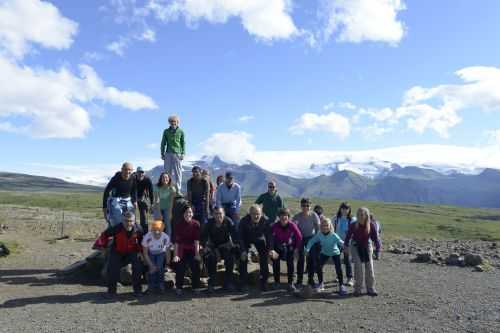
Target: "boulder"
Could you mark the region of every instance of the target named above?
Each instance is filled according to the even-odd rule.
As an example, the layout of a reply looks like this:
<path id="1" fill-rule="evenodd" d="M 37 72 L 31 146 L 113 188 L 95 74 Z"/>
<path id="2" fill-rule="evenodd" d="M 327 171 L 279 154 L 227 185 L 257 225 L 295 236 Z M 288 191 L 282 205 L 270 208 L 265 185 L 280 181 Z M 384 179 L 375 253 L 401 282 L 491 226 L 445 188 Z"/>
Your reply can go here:
<path id="1" fill-rule="evenodd" d="M 431 251 L 424 251 L 426 252 L 421 252 L 417 253 L 415 258 L 413 262 L 426 263 L 432 262 L 433 258 L 433 255 Z"/>
<path id="2" fill-rule="evenodd" d="M 6 256 L 10 254 L 10 250 L 8 249 L 6 245 L 0 242 L 0 257 L 2 257 Z"/>
<path id="3" fill-rule="evenodd" d="M 481 265 L 484 261 L 483 257 L 481 255 L 477 254 L 468 254 L 464 257 L 465 263 L 468 266 L 476 266 Z"/>
<path id="4" fill-rule="evenodd" d="M 463 261 L 463 257 L 459 257 L 461 256 L 457 253 L 453 253 L 449 255 L 446 260 L 446 264 L 450 266 L 459 266 L 461 261 Z"/>

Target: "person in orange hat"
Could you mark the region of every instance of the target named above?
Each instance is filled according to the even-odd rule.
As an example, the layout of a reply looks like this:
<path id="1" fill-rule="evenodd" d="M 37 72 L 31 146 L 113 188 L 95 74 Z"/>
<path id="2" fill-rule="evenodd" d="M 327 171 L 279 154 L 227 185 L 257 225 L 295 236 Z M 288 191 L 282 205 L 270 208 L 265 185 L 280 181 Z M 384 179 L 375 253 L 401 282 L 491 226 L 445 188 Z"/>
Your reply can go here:
<path id="1" fill-rule="evenodd" d="M 160 220 L 155 220 L 151 225 L 150 231 L 144 236 L 142 243 L 144 258 L 149 269 L 148 278 L 148 288 L 145 293 L 150 294 L 158 290 L 160 293 L 164 293 L 165 289 L 164 277 L 166 261 L 167 251 L 170 246 L 170 238 L 164 231 L 164 223 Z"/>

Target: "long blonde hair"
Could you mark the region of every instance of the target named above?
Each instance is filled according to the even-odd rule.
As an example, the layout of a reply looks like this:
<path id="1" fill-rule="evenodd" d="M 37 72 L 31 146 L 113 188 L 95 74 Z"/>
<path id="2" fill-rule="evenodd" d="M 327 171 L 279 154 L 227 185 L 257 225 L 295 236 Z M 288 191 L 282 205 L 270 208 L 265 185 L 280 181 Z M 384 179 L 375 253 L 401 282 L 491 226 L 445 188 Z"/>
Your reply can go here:
<path id="1" fill-rule="evenodd" d="M 369 234 L 371 230 L 370 229 L 370 212 L 368 208 L 366 207 L 362 207 L 357 210 L 357 221 L 354 227 L 357 228 L 361 227 L 359 226 L 364 227 L 365 230 L 367 234 Z M 363 219 L 359 219 L 358 217 L 362 212 L 363 216 Z"/>

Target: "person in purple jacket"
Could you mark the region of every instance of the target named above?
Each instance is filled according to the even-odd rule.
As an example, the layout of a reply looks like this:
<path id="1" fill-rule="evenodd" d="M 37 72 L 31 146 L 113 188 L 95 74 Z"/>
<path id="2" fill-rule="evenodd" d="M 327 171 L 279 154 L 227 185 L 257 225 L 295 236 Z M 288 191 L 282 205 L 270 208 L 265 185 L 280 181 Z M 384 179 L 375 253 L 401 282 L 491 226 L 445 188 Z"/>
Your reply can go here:
<path id="1" fill-rule="evenodd" d="M 283 260 L 287 262 L 288 291 L 293 292 L 297 290 L 293 283 L 294 275 L 294 254 L 302 245 L 302 235 L 296 224 L 290 220 L 290 211 L 286 208 L 281 208 L 278 212 L 279 221 L 272 225 L 270 241 L 270 249 L 269 256 L 272 260 L 274 280 L 275 280 L 273 287 L 277 290 L 280 280 L 280 261 Z"/>

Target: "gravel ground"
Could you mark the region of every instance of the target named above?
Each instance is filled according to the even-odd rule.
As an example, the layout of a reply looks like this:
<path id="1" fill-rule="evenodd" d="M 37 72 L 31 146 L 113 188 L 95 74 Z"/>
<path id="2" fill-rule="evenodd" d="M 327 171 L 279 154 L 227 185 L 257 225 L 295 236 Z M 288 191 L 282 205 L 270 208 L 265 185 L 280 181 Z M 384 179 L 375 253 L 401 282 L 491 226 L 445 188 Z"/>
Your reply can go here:
<path id="1" fill-rule="evenodd" d="M 170 292 L 164 296 L 133 298 L 130 287 L 120 287 L 118 299 L 111 301 L 104 300 L 101 295 L 105 288 L 92 281 L 65 280 L 54 275 L 57 270 L 84 257 L 91 252 L 89 241 L 50 241 L 48 234 L 33 228 L 39 221 L 30 221 L 23 224 L 17 223 L 15 230 L 10 226 L 5 234 L 0 235 L 0 240 L 16 241 L 21 245 L 18 253 L 0 260 L 0 332 L 116 332 L 141 330 L 147 332 L 182 332 L 186 331 L 205 332 L 324 332 L 329 331 L 372 332 L 500 332 L 500 270 L 496 268 L 488 272 L 473 272 L 472 268 L 464 268 L 412 263 L 411 256 L 386 253 L 376 265 L 377 287 L 380 295 L 374 298 L 367 296 L 338 298 L 333 282 L 327 283 L 327 293 L 306 301 L 283 291 L 258 292 L 252 289 L 249 294 L 217 294 L 212 297 L 187 295 L 179 299 Z M 326 266 L 326 282 L 333 281 L 333 266 Z M 8 214 L 14 214 L 10 206 Z M 8 213 L 0 209 L 0 214 Z"/>

